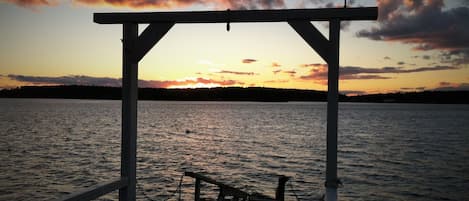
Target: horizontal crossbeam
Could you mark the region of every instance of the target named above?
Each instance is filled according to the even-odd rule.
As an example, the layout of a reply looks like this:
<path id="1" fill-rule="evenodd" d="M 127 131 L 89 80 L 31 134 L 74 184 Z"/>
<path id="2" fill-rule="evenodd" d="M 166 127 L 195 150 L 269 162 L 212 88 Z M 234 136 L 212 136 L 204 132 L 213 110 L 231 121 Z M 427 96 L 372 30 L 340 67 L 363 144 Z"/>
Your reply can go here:
<path id="1" fill-rule="evenodd" d="M 332 19 L 347 20 L 376 20 L 377 18 L 378 11 L 377 7 L 363 7 L 359 8 L 332 8 L 310 9 L 294 9 L 272 10 L 257 10 L 215 11 L 186 11 L 164 12 L 147 12 L 131 13 L 127 12 L 115 13 L 94 13 L 94 22 L 103 24 L 143 23 L 141 24 L 169 22 L 172 23 L 211 23 L 234 22 L 278 22 L 299 20 L 314 21 L 327 21 Z"/>

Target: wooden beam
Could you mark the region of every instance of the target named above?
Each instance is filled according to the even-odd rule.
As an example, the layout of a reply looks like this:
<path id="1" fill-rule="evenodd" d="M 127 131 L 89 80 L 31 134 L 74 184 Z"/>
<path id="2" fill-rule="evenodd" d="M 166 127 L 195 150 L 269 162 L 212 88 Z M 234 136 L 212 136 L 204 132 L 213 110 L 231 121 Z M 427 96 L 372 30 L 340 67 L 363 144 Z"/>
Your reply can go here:
<path id="1" fill-rule="evenodd" d="M 201 186 L 200 179 L 196 178 L 195 183 L 195 188 L 194 197 L 194 201 L 200 201 L 200 190 Z"/>
<path id="2" fill-rule="evenodd" d="M 69 195 L 59 200 L 62 201 L 75 201 L 92 200 L 115 190 L 125 187 L 127 184 L 127 179 L 125 178 L 120 178 L 111 181 L 92 186 L 81 191 Z"/>
<path id="3" fill-rule="evenodd" d="M 297 20 L 316 21 L 327 21 L 331 19 L 348 20 L 376 20 L 377 18 L 378 11 L 377 7 L 363 7 L 359 8 L 332 8 L 310 9 L 295 9 L 273 10 L 247 10 L 225 11 L 197 11 L 175 12 L 151 12 L 131 13 L 127 12 L 115 13 L 94 13 L 94 22 L 102 24 L 146 23 L 158 23 L 162 22 L 181 23 L 206 23 L 237 22 L 277 22 Z"/>
<path id="4" fill-rule="evenodd" d="M 136 201 L 136 175 L 137 127 L 137 114 L 138 80 L 138 62 L 135 55 L 135 48 L 138 35 L 138 24 L 131 24 L 123 24 L 123 67 L 122 90 L 122 131 L 121 154 L 121 177 L 125 177 L 128 178 L 127 186 L 119 190 L 119 201 Z"/>
<path id="5" fill-rule="evenodd" d="M 324 61 L 329 62 L 330 58 L 330 42 L 322 35 L 320 31 L 316 29 L 314 25 L 313 25 L 308 21 L 288 21 L 289 24 L 309 45 L 311 47 L 321 56 Z"/>
<path id="6" fill-rule="evenodd" d="M 155 44 L 169 31 L 174 24 L 175 23 L 171 23 L 166 22 L 162 23 L 151 23 L 140 35 L 137 40 L 135 48 L 136 51 L 135 56 L 137 61 L 140 61 Z"/>
<path id="7" fill-rule="evenodd" d="M 326 156 L 326 184 L 325 182 L 326 190 L 326 201 L 337 201 L 337 195 L 338 182 L 337 171 L 337 146 L 338 116 L 339 74 L 339 53 L 340 31 L 340 20 L 334 19 L 329 22 L 329 39 L 331 43 L 330 59 L 328 62 L 328 89 L 327 120 L 327 143 L 326 147 L 327 151 Z"/>

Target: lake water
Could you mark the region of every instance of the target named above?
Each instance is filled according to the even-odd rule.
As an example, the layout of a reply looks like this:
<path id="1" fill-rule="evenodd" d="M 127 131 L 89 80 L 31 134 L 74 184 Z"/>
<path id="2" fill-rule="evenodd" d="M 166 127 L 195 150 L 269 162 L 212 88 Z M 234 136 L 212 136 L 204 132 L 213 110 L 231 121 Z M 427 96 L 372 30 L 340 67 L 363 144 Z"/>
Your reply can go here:
<path id="1" fill-rule="evenodd" d="M 166 102 L 140 101 L 139 105 L 138 134 L 138 187 L 137 192 L 139 200 L 158 200 L 175 199 L 174 194 L 184 170 L 197 171 L 250 192 L 257 192 L 274 196 L 278 174 L 292 177 L 287 186 L 287 200 L 295 200 L 294 191 L 300 200 L 314 200 L 324 194 L 326 125 L 326 103 L 264 103 L 242 102 Z M 469 105 L 387 104 L 355 103 L 339 103 L 339 131 L 338 174 L 344 185 L 339 191 L 340 200 L 469 200 Z M 0 99 L 0 200 L 49 200 L 119 176 L 120 160 L 120 101 L 33 99 Z M 182 184 L 184 190 L 182 196 L 186 200 L 192 199 L 193 182 L 191 178 L 184 177 Z M 117 193 L 112 193 L 99 200 L 114 200 Z M 202 191 L 207 196 L 212 196 L 214 192 Z"/>

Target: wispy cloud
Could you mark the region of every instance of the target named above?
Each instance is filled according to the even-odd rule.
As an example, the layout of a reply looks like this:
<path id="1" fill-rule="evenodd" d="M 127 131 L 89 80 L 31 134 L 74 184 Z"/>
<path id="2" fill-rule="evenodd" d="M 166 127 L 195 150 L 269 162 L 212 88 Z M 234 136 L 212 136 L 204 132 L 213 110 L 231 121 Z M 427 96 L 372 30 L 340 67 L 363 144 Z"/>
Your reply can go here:
<path id="1" fill-rule="evenodd" d="M 452 70 L 456 70 L 460 69 L 459 67 L 447 66 L 440 66 L 422 67 L 409 69 L 401 67 L 391 67 L 373 68 L 369 68 L 353 66 L 342 66 L 344 67 L 340 67 L 340 73 L 345 74 L 356 74 L 369 73 L 373 74 L 388 73 L 412 73 L 430 71 Z"/>
<path id="2" fill-rule="evenodd" d="M 413 73 L 431 71 L 451 70 L 455 70 L 460 69 L 459 67 L 447 66 L 435 66 L 427 67 L 411 68 L 411 69 L 400 67 L 391 67 L 373 68 L 369 68 L 354 66 L 341 66 L 339 70 L 340 80 L 348 80 L 371 79 L 390 79 L 393 77 L 384 76 L 380 74 L 392 74 L 409 73 Z M 309 66 L 312 66 L 310 71 L 308 75 L 300 76 L 300 79 L 307 80 L 314 80 L 318 83 L 327 84 L 327 73 L 328 73 L 326 64 L 315 64 Z"/>
<path id="3" fill-rule="evenodd" d="M 297 72 L 294 70 L 282 70 L 278 69 L 278 70 L 271 71 L 275 74 L 281 73 L 289 75 L 290 77 L 294 77 L 295 76 Z"/>
<path id="4" fill-rule="evenodd" d="M 72 0 L 73 3 L 82 4 L 90 6 L 108 6 L 132 8 L 136 9 L 151 8 L 176 9 L 194 6 L 200 6 L 211 7 L 217 9 L 234 9 L 238 10 L 255 9 L 277 9 L 286 8 L 285 0 L 260 0 L 250 1 L 228 0 Z M 59 0 L 5 0 L 5 1 L 24 7 L 48 6 L 57 4 Z"/>
<path id="5" fill-rule="evenodd" d="M 41 76 L 35 76 L 15 75 L 11 74 L 7 77 L 16 81 L 31 83 L 38 85 L 46 84 L 69 85 L 85 85 L 108 86 L 121 86 L 121 79 L 105 77 L 95 77 L 80 75 L 75 75 L 55 77 Z"/>
<path id="6" fill-rule="evenodd" d="M 441 91 L 469 91 L 469 83 L 460 83 L 444 82 L 440 82 L 438 87 L 432 90 Z"/>
<path id="7" fill-rule="evenodd" d="M 459 7 L 448 9 L 443 9 L 444 5 L 443 0 L 414 1 L 400 0 L 395 0 L 391 1 L 385 0 L 378 0 L 379 16 L 379 26 L 368 30 L 361 30 L 356 34 L 360 37 L 366 37 L 374 40 L 391 41 L 395 41 L 414 45 L 414 49 L 422 51 L 431 50 L 441 50 L 441 62 L 450 62 L 456 64 L 469 64 L 469 58 L 469 27 L 466 22 L 469 17 L 469 7 Z"/>
<path id="8" fill-rule="evenodd" d="M 255 75 L 255 73 L 253 72 L 249 72 L 233 71 L 226 70 L 222 70 L 215 73 L 223 74 L 227 74 L 242 75 Z"/>
<path id="9" fill-rule="evenodd" d="M 243 58 L 242 63 L 248 64 L 258 61 L 255 59 L 244 59 Z"/>
<path id="10" fill-rule="evenodd" d="M 203 78 L 194 78 L 194 79 L 172 80 L 139 80 L 139 87 L 146 88 L 173 88 L 184 87 L 192 85 L 211 86 L 225 86 L 244 85 L 244 82 L 242 82 L 234 80 L 219 80 Z"/>
<path id="11" fill-rule="evenodd" d="M 33 8 L 43 6 L 53 6 L 58 5 L 59 1 L 57 0 L 1 0 L 3 1 L 14 4 L 21 7 L 29 8 Z"/>
<path id="12" fill-rule="evenodd" d="M 301 64 L 300 67 L 321 67 L 326 66 L 327 68 L 327 65 L 326 64 L 316 63 L 311 63 L 309 64 Z"/>
<path id="13" fill-rule="evenodd" d="M 21 82 L 27 85 L 76 85 L 99 86 L 103 86 L 118 87 L 122 85 L 122 80 L 119 78 L 99 77 L 85 76 L 81 75 L 61 76 L 57 77 L 39 76 L 11 75 L 7 75 L 9 79 Z M 230 79 L 227 80 L 223 79 L 210 79 L 204 78 L 198 77 L 200 78 L 190 78 L 179 80 L 139 80 L 138 83 L 139 87 L 148 88 L 166 88 L 182 86 L 195 85 L 199 84 L 215 86 L 227 86 L 244 85 L 244 82 L 239 81 Z"/>
<path id="14" fill-rule="evenodd" d="M 297 72 L 293 70 L 288 70 L 290 71 L 282 71 L 282 73 L 287 74 L 291 77 L 294 77 Z"/>
<path id="15" fill-rule="evenodd" d="M 290 81 L 291 80 L 284 79 L 281 79 L 277 80 L 269 80 L 263 82 L 265 83 L 286 83 Z"/>
<path id="16" fill-rule="evenodd" d="M 281 67 L 282 65 L 276 62 L 272 62 L 271 66 L 274 67 Z"/>

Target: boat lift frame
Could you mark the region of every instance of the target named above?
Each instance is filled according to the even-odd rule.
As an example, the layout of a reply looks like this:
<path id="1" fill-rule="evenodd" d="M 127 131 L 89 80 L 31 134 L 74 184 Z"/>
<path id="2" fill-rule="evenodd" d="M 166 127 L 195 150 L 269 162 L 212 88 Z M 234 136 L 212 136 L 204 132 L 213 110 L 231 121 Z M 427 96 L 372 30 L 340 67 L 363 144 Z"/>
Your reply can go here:
<path id="1" fill-rule="evenodd" d="M 122 114 L 121 165 L 120 178 L 106 183 L 91 187 L 83 191 L 69 195 L 61 200 L 90 200 L 119 189 L 119 201 L 136 201 L 136 191 L 137 117 L 138 83 L 138 63 L 153 46 L 177 23 L 226 23 L 229 31 L 229 23 L 266 22 L 287 22 L 328 65 L 327 128 L 326 183 L 326 200 L 331 201 L 337 200 L 337 189 L 339 185 L 337 174 L 337 143 L 338 109 L 339 53 L 340 21 L 363 20 L 376 20 L 378 13 L 377 7 L 361 7 L 359 8 L 336 8 L 265 10 L 207 11 L 163 12 L 117 13 L 94 13 L 94 22 L 101 24 L 123 24 L 123 37 Z M 328 39 L 309 21 L 329 21 L 329 37 Z M 138 31 L 138 24 L 150 24 L 139 36 Z"/>

